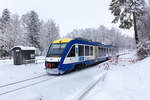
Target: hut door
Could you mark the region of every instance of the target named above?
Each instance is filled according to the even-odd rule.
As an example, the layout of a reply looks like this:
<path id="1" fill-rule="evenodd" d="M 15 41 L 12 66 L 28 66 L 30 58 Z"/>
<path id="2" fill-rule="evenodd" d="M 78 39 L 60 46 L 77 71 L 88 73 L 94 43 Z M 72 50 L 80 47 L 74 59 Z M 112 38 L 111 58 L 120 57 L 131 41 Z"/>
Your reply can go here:
<path id="1" fill-rule="evenodd" d="M 17 51 L 16 52 L 16 63 L 17 65 L 21 64 L 21 54 L 19 50 Z"/>

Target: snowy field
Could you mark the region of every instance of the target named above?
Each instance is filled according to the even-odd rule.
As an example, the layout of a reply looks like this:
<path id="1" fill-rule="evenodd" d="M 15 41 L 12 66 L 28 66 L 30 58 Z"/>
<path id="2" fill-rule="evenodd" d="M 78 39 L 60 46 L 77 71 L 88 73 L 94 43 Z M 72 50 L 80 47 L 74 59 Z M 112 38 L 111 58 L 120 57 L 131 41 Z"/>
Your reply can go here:
<path id="1" fill-rule="evenodd" d="M 120 60 L 117 65 L 116 65 L 109 63 L 110 70 L 104 70 L 103 67 L 104 64 L 102 64 L 88 68 L 75 72 L 70 73 L 60 76 L 55 76 L 45 75 L 46 74 L 44 67 L 44 63 L 35 64 L 19 65 L 13 65 L 13 64 L 12 60 L 4 60 L 6 61 L 1 60 L 0 62 L 0 100 L 149 100 L 150 96 L 150 89 L 149 91 L 150 85 L 150 58 L 145 59 L 145 60 L 134 63 L 129 62 L 128 59 L 123 61 Z M 27 82 L 18 84 L 13 86 L 13 85 L 6 88 L 1 87 L 7 84 L 27 79 L 38 76 L 39 76 L 44 74 L 45 76 L 35 80 L 31 80 Z M 124 55 L 119 58 L 134 58 L 134 53 L 129 53 L 131 54 Z M 15 89 L 16 88 L 20 88 L 20 89 L 11 92 L 5 93 L 9 90 L 10 91 Z M 92 86 L 93 86 L 89 91 L 88 89 Z M 33 84 L 30 86 L 27 86 L 29 84 Z M 38 84 L 34 84 L 33 83 L 37 82 Z M 40 81 L 43 81 L 39 83 L 38 82 Z M 99 82 L 96 84 L 94 83 Z M 92 85 L 95 84 L 94 86 Z"/>
<path id="2" fill-rule="evenodd" d="M 117 66 L 115 66 L 111 65 L 111 68 L 107 73 L 105 77 L 104 81 L 100 81 L 86 96 L 83 100 L 150 100 L 150 57 L 148 58 L 147 58 L 134 64 L 132 64 L 126 61 L 120 61 Z M 121 58 L 131 58 L 134 56 L 131 54 L 123 56 L 119 57 Z"/>

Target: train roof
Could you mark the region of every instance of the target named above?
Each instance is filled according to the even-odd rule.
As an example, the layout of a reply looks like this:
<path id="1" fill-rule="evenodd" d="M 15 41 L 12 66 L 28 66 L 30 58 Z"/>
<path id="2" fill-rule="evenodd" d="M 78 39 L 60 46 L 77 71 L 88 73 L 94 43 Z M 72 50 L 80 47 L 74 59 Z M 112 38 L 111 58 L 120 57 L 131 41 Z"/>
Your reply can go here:
<path id="1" fill-rule="evenodd" d="M 75 41 L 82 44 L 87 44 L 96 46 L 100 46 L 106 48 L 116 48 L 116 46 L 109 45 L 105 45 L 99 42 L 95 42 L 91 40 L 89 40 L 82 38 L 73 38 L 75 39 L 69 38 L 63 38 L 65 39 L 61 39 L 53 41 L 53 43 L 68 43 L 72 41 Z"/>
<path id="2" fill-rule="evenodd" d="M 75 38 L 74 40 L 80 41 L 80 43 L 84 43 L 82 42 L 89 44 L 95 45 L 96 46 L 100 46 L 104 48 L 117 48 L 117 46 L 110 45 L 106 45 L 99 42 L 94 42 L 94 41 L 82 38 Z"/>
<path id="3" fill-rule="evenodd" d="M 53 43 L 68 43 L 72 40 L 74 39 L 68 38 L 64 38 L 62 39 L 61 39 L 53 41 Z"/>

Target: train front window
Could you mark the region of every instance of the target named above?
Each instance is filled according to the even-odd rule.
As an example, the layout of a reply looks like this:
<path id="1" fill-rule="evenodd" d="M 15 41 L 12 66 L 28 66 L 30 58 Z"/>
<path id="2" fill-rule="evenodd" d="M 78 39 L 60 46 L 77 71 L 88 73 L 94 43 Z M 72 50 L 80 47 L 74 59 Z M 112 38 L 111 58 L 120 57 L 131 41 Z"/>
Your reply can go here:
<path id="1" fill-rule="evenodd" d="M 47 57 L 48 55 L 48 57 L 52 57 L 56 56 L 57 57 L 61 57 L 64 51 L 67 44 L 68 43 L 55 43 L 51 44 L 51 45 L 49 49 Z"/>

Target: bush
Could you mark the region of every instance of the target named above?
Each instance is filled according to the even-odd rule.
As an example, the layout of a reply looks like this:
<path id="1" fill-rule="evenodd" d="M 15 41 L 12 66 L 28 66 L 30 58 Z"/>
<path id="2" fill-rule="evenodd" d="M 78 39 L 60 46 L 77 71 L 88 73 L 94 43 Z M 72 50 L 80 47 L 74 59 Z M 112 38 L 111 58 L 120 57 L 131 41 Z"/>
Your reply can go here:
<path id="1" fill-rule="evenodd" d="M 149 56 L 150 54 L 150 40 L 148 41 L 149 40 L 145 41 L 141 41 L 137 46 L 137 54 L 140 59 L 143 59 Z"/>

